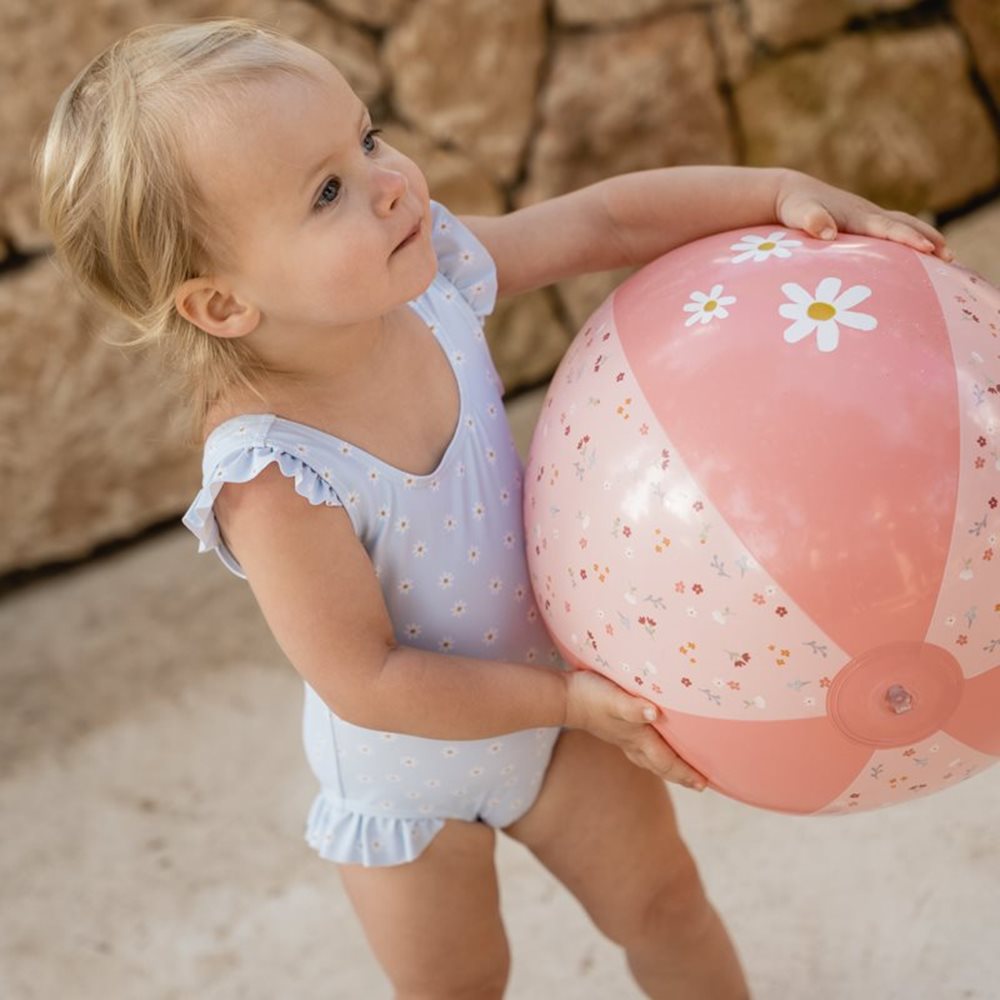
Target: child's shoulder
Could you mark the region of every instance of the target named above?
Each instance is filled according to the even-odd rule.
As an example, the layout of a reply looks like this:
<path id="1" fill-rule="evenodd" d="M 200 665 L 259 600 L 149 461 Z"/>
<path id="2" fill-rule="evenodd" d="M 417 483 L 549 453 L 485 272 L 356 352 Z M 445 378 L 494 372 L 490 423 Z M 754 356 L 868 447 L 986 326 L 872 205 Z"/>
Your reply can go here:
<path id="1" fill-rule="evenodd" d="M 200 541 L 199 551 L 217 550 L 224 564 L 238 576 L 245 576 L 237 559 L 227 547 L 220 531 L 220 521 L 230 530 L 235 511 L 245 525 L 291 514 L 302 515 L 308 511 L 296 497 L 306 498 L 310 507 L 338 507 L 343 505 L 336 489 L 325 474 L 317 469 L 293 442 L 274 432 L 276 417 L 273 413 L 248 412 L 243 407 L 215 405 L 207 411 L 203 425 L 202 485 L 182 520 Z M 310 525 L 315 519 L 315 515 L 308 515 Z"/>
<path id="2" fill-rule="evenodd" d="M 214 406 L 205 413 L 195 440 L 200 440 L 203 481 L 219 474 L 219 470 L 239 461 L 240 456 L 246 456 L 271 446 L 272 428 L 275 418 L 275 414 L 258 399 L 255 406 L 246 405 Z"/>
<path id="3" fill-rule="evenodd" d="M 440 273 L 469 305 L 478 320 L 482 321 L 492 312 L 497 296 L 497 278 L 495 264 L 487 249 L 473 232 L 456 215 L 439 203 L 431 201 L 431 237 Z"/>
<path id="4" fill-rule="evenodd" d="M 259 430 L 271 417 L 270 411 L 258 400 L 245 400 L 241 402 L 235 399 L 213 404 L 207 409 L 201 424 L 198 435 L 203 447 L 207 449 L 212 443 L 232 435 L 245 436 Z"/>

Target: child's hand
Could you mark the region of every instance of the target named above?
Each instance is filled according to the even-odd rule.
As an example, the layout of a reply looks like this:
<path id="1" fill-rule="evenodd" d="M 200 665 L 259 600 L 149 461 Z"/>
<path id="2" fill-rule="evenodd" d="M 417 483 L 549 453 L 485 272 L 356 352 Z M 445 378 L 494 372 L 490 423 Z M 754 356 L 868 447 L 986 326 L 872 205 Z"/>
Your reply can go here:
<path id="1" fill-rule="evenodd" d="M 619 747 L 632 762 L 651 771 L 664 780 L 703 790 L 707 783 L 706 779 L 683 761 L 650 724 L 659 716 L 659 709 L 650 702 L 629 694 L 610 681 L 588 670 L 575 670 L 566 678 L 568 687 L 566 725 L 570 728 L 583 729 L 603 740 Z"/>
<path id="2" fill-rule="evenodd" d="M 796 171 L 787 171 L 780 183 L 775 202 L 775 216 L 784 226 L 803 230 L 813 237 L 833 240 L 839 231 L 881 238 L 901 243 L 922 252 L 932 253 L 949 262 L 954 258 L 941 233 L 916 217 L 900 211 L 888 211 L 867 200 Z"/>

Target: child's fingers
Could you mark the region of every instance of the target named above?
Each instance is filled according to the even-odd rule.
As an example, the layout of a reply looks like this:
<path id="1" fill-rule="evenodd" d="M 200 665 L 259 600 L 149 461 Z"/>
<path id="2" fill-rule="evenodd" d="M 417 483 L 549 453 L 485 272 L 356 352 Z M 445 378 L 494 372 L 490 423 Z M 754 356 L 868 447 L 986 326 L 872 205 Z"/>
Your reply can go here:
<path id="1" fill-rule="evenodd" d="M 638 724 L 646 724 L 654 722 L 659 718 L 660 712 L 656 705 L 641 698 L 633 697 L 624 718 L 628 721 Z"/>
<path id="2" fill-rule="evenodd" d="M 800 228 L 815 238 L 831 240 L 836 237 L 838 229 L 836 221 L 831 213 L 818 200 L 810 199 L 800 207 L 801 219 Z"/>
<path id="3" fill-rule="evenodd" d="M 862 228 L 865 234 L 901 243 L 923 252 L 931 252 L 934 248 L 933 242 L 914 228 L 909 222 L 884 214 L 873 213 L 866 218 Z"/>
<path id="4" fill-rule="evenodd" d="M 898 221 L 905 223 L 935 244 L 943 246 L 945 242 L 944 236 L 931 224 L 920 218 L 903 212 L 894 211 L 887 213 L 893 218 Z"/>
<path id="5" fill-rule="evenodd" d="M 945 238 L 935 227 L 920 218 L 901 212 L 892 212 L 891 215 L 897 220 L 909 226 L 931 243 L 934 254 L 947 261 L 954 260 L 954 255 L 947 245 Z"/>
<path id="6" fill-rule="evenodd" d="M 654 703 L 628 693 L 598 675 L 586 674 L 582 677 L 595 689 L 602 688 L 613 700 L 604 704 L 611 716 L 629 728 L 604 733 L 603 738 L 610 739 L 618 745 L 632 762 L 655 773 L 661 779 L 701 790 L 707 785 L 707 780 L 678 756 L 651 724 L 662 718 L 662 712 Z"/>
<path id="7" fill-rule="evenodd" d="M 613 716 L 623 722 L 639 726 L 656 721 L 660 714 L 658 707 L 653 703 L 641 697 L 630 694 L 611 682 L 601 678 L 606 690 L 613 700 L 607 707 Z"/>
<path id="8" fill-rule="evenodd" d="M 653 729 L 647 728 L 626 753 L 633 762 L 653 772 L 664 780 L 693 788 L 700 791 L 706 787 L 708 781 L 674 752 L 666 741 Z"/>
<path id="9" fill-rule="evenodd" d="M 910 215 L 899 212 L 889 213 L 873 212 L 866 215 L 857 227 L 852 227 L 853 231 L 903 244 L 923 253 L 934 253 L 946 260 L 952 259 L 952 254 L 945 244 L 943 236 L 932 227 Z"/>

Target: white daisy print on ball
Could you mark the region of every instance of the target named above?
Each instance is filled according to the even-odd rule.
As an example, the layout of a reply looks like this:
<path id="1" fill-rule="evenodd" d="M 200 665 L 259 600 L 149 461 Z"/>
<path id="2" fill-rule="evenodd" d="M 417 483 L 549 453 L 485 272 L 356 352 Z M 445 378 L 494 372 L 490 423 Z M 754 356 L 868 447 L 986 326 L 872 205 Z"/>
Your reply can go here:
<path id="1" fill-rule="evenodd" d="M 722 319 L 728 317 L 729 313 L 725 307 L 737 301 L 734 296 L 723 296 L 723 288 L 722 284 L 715 284 L 707 294 L 697 291 L 692 292 L 689 297 L 691 301 L 683 306 L 683 310 L 692 314 L 685 322 L 685 327 L 689 327 L 697 323 L 706 324 L 717 318 Z"/>
<path id="2" fill-rule="evenodd" d="M 801 241 L 793 239 L 786 239 L 787 234 L 783 231 L 775 231 L 764 237 L 754 234 L 747 234 L 742 237 L 742 241 L 730 246 L 731 250 L 741 251 L 737 256 L 731 259 L 731 263 L 741 263 L 748 260 L 755 262 L 763 261 L 772 256 L 780 258 L 786 258 L 791 256 L 790 248 L 802 246 Z"/>
<path id="3" fill-rule="evenodd" d="M 782 290 L 791 301 L 780 306 L 779 311 L 780 316 L 796 321 L 784 331 L 784 340 L 791 344 L 797 343 L 815 331 L 817 336 L 817 347 L 822 352 L 832 352 L 838 347 L 841 325 L 858 330 L 869 331 L 877 327 L 877 319 L 869 314 L 850 311 L 852 307 L 866 300 L 872 293 L 869 287 L 862 285 L 853 285 L 840 294 L 841 278 L 827 277 L 820 281 L 813 295 L 796 283 L 782 284 Z"/>

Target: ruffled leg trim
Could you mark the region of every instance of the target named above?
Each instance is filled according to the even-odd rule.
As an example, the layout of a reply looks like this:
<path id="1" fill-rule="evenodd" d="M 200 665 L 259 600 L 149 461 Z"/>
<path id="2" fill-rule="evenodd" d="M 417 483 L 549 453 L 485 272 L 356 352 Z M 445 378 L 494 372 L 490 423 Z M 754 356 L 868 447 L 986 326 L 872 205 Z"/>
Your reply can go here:
<path id="1" fill-rule="evenodd" d="M 308 817 L 305 836 L 307 842 L 322 858 L 339 863 L 358 864 L 368 867 L 392 866 L 415 860 L 444 826 L 444 820 L 432 817 L 413 818 L 367 815 L 346 807 L 321 792 L 314 800 Z"/>

